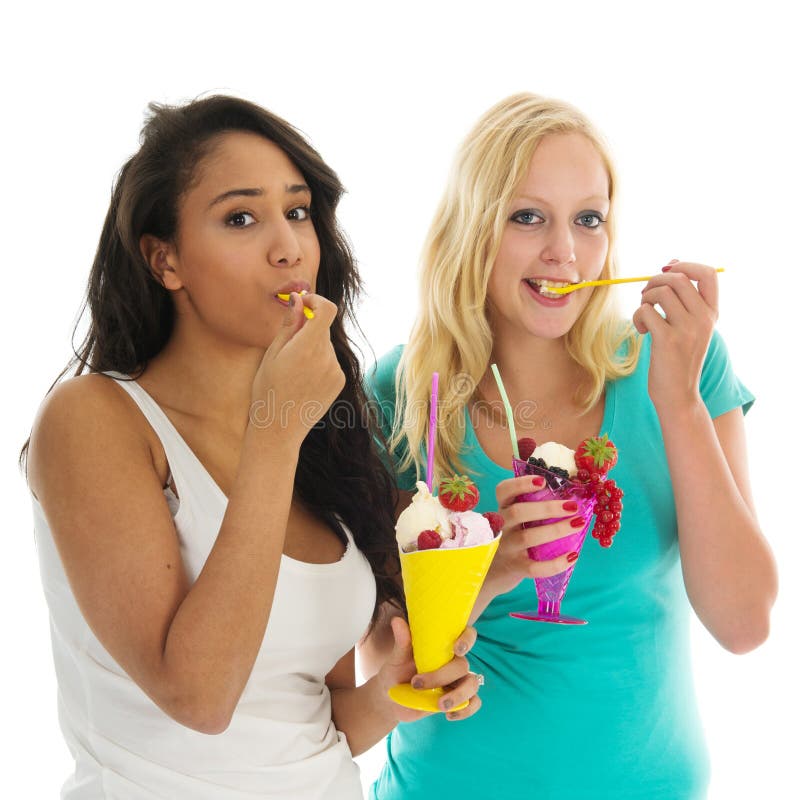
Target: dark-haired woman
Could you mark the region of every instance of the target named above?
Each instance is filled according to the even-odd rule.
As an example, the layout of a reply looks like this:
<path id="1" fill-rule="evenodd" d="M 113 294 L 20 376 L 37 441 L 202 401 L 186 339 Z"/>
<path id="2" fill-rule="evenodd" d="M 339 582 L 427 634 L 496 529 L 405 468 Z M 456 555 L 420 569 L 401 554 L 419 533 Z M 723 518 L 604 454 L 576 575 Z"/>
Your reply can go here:
<path id="1" fill-rule="evenodd" d="M 75 376 L 53 387 L 42 405 L 25 450 L 44 588 L 50 610 L 61 725 L 77 765 L 61 796 L 70 800 L 102 798 L 360 798 L 359 773 L 351 757 L 372 745 L 397 723 L 422 716 L 391 704 L 385 688 L 415 675 L 406 625 L 394 622 L 395 649 L 376 677 L 356 688 L 353 651 L 382 601 L 402 605 L 394 553 L 391 485 L 373 450 L 369 426 L 343 428 L 331 419 L 338 402 L 364 412 L 360 370 L 343 327 L 360 282 L 334 216 L 342 189 L 334 173 L 291 126 L 256 106 L 233 98 L 213 97 L 178 107 L 153 107 L 138 153 L 126 163 L 117 181 L 87 288 L 92 325 L 76 359 Z M 452 689 L 444 700 L 471 699 L 461 717 L 477 710 L 476 683 L 463 656 L 423 679 Z M 468 629 L 455 649 L 466 653 L 475 635 Z"/>

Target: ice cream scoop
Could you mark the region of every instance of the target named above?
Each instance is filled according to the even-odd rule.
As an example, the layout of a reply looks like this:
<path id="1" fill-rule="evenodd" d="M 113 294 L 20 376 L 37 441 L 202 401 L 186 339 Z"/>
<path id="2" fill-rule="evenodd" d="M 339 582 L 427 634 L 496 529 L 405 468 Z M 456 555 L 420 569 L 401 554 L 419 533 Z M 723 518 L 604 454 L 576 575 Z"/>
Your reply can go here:
<path id="1" fill-rule="evenodd" d="M 557 467 L 566 470 L 570 477 L 574 477 L 577 472 L 577 468 L 575 460 L 575 451 L 559 443 L 550 441 L 540 445 L 533 451 L 532 458 L 543 460 L 549 468 Z"/>
<path id="2" fill-rule="evenodd" d="M 416 549 L 418 535 L 425 530 L 434 530 L 444 539 L 451 539 L 452 533 L 448 511 L 441 505 L 438 499 L 431 494 L 425 482 L 419 480 L 416 485 L 417 491 L 413 498 L 411 503 L 399 516 L 396 525 L 396 536 L 399 548 L 404 552 Z"/>
<path id="3" fill-rule="evenodd" d="M 455 512 L 451 513 L 449 517 L 453 532 L 453 537 L 442 542 L 442 548 L 470 547 L 487 543 L 495 537 L 488 520 L 481 514 L 471 511 Z"/>

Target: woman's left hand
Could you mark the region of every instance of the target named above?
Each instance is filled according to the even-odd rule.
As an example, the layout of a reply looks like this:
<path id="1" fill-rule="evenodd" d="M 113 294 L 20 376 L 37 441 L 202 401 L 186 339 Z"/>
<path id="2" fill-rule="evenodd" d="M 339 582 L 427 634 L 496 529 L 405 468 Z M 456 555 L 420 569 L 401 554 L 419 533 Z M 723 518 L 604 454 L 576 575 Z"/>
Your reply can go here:
<path id="1" fill-rule="evenodd" d="M 395 641 L 392 652 L 375 677 L 380 688 L 381 693 L 397 722 L 412 722 L 429 715 L 428 713 L 409 709 L 392 702 L 386 693 L 390 687 L 398 683 L 411 682 L 414 688 L 426 689 L 444 686 L 446 691 L 439 701 L 439 705 L 450 720 L 459 720 L 471 716 L 480 708 L 481 702 L 478 696 L 479 680 L 477 675 L 469 671 L 469 664 L 465 656 L 474 644 L 477 634 L 474 628 L 468 626 L 454 644 L 455 657 L 435 672 L 418 673 L 413 659 L 410 631 L 406 622 L 402 617 L 396 616 L 390 621 Z M 453 708 L 466 701 L 470 702 L 468 706 L 460 711 L 450 712 L 449 708 Z"/>
<path id="2" fill-rule="evenodd" d="M 648 388 L 651 399 L 658 410 L 678 407 L 699 400 L 699 380 L 703 363 L 718 315 L 718 284 L 716 271 L 709 266 L 673 260 L 661 275 L 654 276 L 644 288 L 640 307 L 633 316 L 634 325 L 641 334 L 650 333 L 652 341 Z M 665 312 L 663 317 L 654 307 L 658 306 Z M 698 282 L 696 289 L 692 281 Z"/>

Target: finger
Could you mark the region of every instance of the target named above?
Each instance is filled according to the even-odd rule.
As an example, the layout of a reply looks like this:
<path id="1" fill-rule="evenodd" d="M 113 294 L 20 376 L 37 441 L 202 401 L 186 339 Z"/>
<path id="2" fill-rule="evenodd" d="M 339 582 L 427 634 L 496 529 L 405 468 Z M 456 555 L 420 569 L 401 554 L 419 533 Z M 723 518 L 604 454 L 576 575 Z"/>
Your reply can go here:
<path id="1" fill-rule="evenodd" d="M 689 311 L 673 286 L 662 285 L 653 288 L 642 293 L 642 302 L 654 306 L 659 305 L 665 313 L 667 323 L 681 327 L 687 324 L 690 316 Z M 697 300 L 702 302 L 694 289 L 689 286 L 689 290 L 695 294 Z"/>
<path id="2" fill-rule="evenodd" d="M 577 501 L 569 499 L 545 500 L 521 500 L 500 510 L 506 524 L 506 529 L 511 529 L 524 523 L 531 522 L 558 521 L 575 515 L 579 507 Z"/>
<path id="3" fill-rule="evenodd" d="M 496 497 L 499 509 L 501 509 L 512 504 L 518 496 L 527 493 L 544 488 L 545 484 L 545 480 L 540 476 L 523 475 L 523 476 L 506 479 L 497 484 L 496 489 Z"/>
<path id="4" fill-rule="evenodd" d="M 454 645 L 454 653 L 458 656 L 464 656 L 471 650 L 474 645 L 477 638 L 477 632 L 475 628 L 469 625 L 462 633 L 456 641 Z"/>
<path id="5" fill-rule="evenodd" d="M 654 277 L 642 293 L 644 299 L 651 303 L 648 293 L 655 287 L 671 287 L 689 313 L 694 315 L 712 311 L 688 276 L 681 272 L 670 273 Z"/>
<path id="6" fill-rule="evenodd" d="M 338 309 L 336 305 L 327 299 L 317 294 L 309 293 L 302 296 L 302 303 L 313 312 L 314 316 L 313 320 L 308 320 L 317 322 L 317 328 L 330 327 L 337 315 Z"/>
<path id="7" fill-rule="evenodd" d="M 291 291 L 288 304 L 285 309 L 281 325 L 269 349 L 272 354 L 277 354 L 303 325 L 305 320 L 302 308 L 301 298 L 299 294 Z"/>
<path id="8" fill-rule="evenodd" d="M 663 333 L 669 328 L 669 324 L 653 306 L 647 303 L 643 303 L 637 311 L 634 316 L 637 321 L 637 329 L 642 333 L 649 333 L 656 336 Z M 640 323 L 641 329 L 638 326 Z"/>
<path id="9" fill-rule="evenodd" d="M 450 691 L 446 692 L 439 700 L 439 708 L 446 712 L 466 702 L 476 695 L 479 689 L 479 685 L 478 676 L 474 673 L 470 672 L 458 681 L 452 684 Z"/>
<path id="10" fill-rule="evenodd" d="M 700 296 L 716 316 L 718 312 L 718 274 L 715 269 L 709 266 L 690 262 L 677 262 L 670 267 L 670 273 L 682 273 L 697 282 L 697 290 Z"/>
<path id="11" fill-rule="evenodd" d="M 575 516 L 557 523 L 529 528 L 523 528 L 511 534 L 512 546 L 524 549 L 556 541 L 580 532 L 586 525 L 586 520 L 580 516 Z"/>
<path id="12" fill-rule="evenodd" d="M 396 616 L 391 619 L 390 624 L 394 638 L 394 643 L 393 648 L 387 660 L 390 665 L 397 666 L 403 665 L 413 658 L 412 653 L 411 636 L 409 626 L 405 619 L 400 616 Z"/>
<path id="13" fill-rule="evenodd" d="M 481 708 L 482 702 L 478 695 L 475 695 L 470 698 L 469 705 L 462 710 L 449 712 L 446 713 L 446 719 L 450 721 L 456 721 L 465 719 L 473 715 Z"/>
<path id="14" fill-rule="evenodd" d="M 449 686 L 460 680 L 469 673 L 469 663 L 464 657 L 458 656 L 454 656 L 451 660 L 437 670 L 429 672 L 419 673 L 412 678 L 412 686 L 415 688 L 422 688 L 426 689 Z"/>
<path id="15" fill-rule="evenodd" d="M 528 563 L 524 566 L 524 570 L 529 578 L 545 578 L 560 574 L 573 567 L 577 562 L 579 555 L 579 551 L 572 551 L 554 559 L 543 561 L 536 561 L 528 558 Z"/>

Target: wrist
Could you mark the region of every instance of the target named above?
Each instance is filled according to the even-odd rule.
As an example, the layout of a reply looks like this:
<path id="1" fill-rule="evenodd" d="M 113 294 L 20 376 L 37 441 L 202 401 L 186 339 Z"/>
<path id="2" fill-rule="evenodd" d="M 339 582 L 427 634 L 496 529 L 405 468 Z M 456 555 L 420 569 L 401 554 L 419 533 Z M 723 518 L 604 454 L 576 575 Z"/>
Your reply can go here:
<path id="1" fill-rule="evenodd" d="M 381 721 L 386 733 L 392 730 L 399 722 L 397 705 L 389 698 L 388 690 L 393 683 L 387 683 L 383 677 L 383 669 L 363 684 L 368 696 L 368 707 L 374 709 L 375 714 Z"/>
<path id="2" fill-rule="evenodd" d="M 653 404 L 660 421 L 671 420 L 681 421 L 691 419 L 699 412 L 705 410 L 705 405 L 699 392 L 692 392 L 679 395 L 672 395 L 662 398 L 653 398 Z"/>

